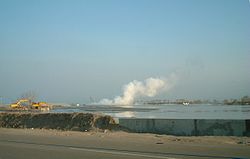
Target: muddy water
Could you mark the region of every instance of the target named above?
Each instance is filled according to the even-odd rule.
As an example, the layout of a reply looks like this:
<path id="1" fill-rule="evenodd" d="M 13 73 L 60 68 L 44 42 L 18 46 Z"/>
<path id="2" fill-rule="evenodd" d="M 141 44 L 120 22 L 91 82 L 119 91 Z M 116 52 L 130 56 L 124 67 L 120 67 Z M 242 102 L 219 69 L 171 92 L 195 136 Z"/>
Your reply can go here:
<path id="1" fill-rule="evenodd" d="M 190 105 L 186 106 L 182 105 L 146 105 L 124 106 L 116 106 L 94 105 L 85 105 L 87 106 L 76 107 L 72 107 L 58 108 L 51 111 L 54 112 L 93 112 L 102 113 L 107 115 L 111 115 L 112 117 L 121 118 L 143 118 L 166 119 L 250 119 L 250 105 Z"/>

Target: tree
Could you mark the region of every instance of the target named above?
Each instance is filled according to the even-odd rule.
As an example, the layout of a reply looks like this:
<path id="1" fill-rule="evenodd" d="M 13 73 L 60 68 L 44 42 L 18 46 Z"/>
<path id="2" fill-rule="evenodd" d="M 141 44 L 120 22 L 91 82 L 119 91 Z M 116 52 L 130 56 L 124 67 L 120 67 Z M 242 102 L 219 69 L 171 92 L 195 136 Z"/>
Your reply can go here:
<path id="1" fill-rule="evenodd" d="M 241 103 L 244 104 L 250 104 L 250 97 L 246 96 L 245 96 L 241 98 Z"/>

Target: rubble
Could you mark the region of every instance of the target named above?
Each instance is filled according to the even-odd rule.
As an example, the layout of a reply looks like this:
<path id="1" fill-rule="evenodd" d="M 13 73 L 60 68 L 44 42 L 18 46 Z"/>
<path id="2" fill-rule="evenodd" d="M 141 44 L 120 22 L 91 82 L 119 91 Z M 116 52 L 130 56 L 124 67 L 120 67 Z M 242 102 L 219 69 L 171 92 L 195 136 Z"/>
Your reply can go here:
<path id="1" fill-rule="evenodd" d="M 9 113 L 4 112 L 6 113 L 0 113 L 0 127 L 9 128 L 31 128 L 31 129 L 35 128 L 46 129 L 69 130 L 77 131 L 81 131 L 85 132 L 93 130 L 101 130 L 103 131 L 107 129 L 108 130 L 114 129 L 117 125 L 112 117 L 104 115 L 100 115 L 88 113 L 33 113 L 29 112 L 21 113 L 17 113 L 13 112 Z"/>

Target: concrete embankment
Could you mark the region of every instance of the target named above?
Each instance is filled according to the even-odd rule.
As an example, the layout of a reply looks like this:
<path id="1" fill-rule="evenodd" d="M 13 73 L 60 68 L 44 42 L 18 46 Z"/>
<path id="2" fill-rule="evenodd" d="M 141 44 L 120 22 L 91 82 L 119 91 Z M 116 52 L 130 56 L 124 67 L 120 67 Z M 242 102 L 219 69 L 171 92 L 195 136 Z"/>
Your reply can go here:
<path id="1" fill-rule="evenodd" d="M 132 132 L 145 133 L 151 133 L 172 135 L 189 136 L 205 136 L 209 135 L 218 136 L 250 136 L 250 120 L 229 120 L 195 119 L 145 119 L 123 118 L 119 118 L 119 126 L 112 117 L 104 115 L 93 114 L 89 113 L 55 113 L 17 112 L 4 113 L 0 113 L 0 127 L 7 128 L 32 128 L 49 129 L 68 130 L 79 131 L 102 130 L 108 129 L 111 130 L 124 130 Z"/>
<path id="2" fill-rule="evenodd" d="M 122 118 L 120 119 L 119 120 L 119 125 L 124 127 L 133 132 L 148 133 L 152 133 L 172 135 L 191 136 L 205 136 L 209 135 L 220 136 L 250 136 L 250 120 L 227 120 L 205 119 L 136 119 Z"/>
<path id="3" fill-rule="evenodd" d="M 112 129 L 116 126 L 115 122 L 112 117 L 108 116 L 94 114 L 88 113 L 0 113 L 0 127 L 11 128 L 38 128 L 51 129 L 66 130 L 83 131 L 87 131 L 97 129 Z"/>

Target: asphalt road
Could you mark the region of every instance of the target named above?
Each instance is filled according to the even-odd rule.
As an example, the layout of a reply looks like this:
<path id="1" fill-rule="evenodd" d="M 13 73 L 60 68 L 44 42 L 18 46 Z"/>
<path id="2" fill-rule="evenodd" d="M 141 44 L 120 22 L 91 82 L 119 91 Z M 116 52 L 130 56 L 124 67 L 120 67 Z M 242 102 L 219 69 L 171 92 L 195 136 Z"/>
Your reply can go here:
<path id="1" fill-rule="evenodd" d="M 205 159 L 209 158 L 216 159 L 235 159 L 250 158 L 250 146 L 226 145 L 216 145 L 184 143 L 167 142 L 169 143 L 154 142 L 150 140 L 145 140 L 145 142 L 140 142 L 143 140 L 135 138 L 133 140 L 124 138 L 118 139 L 116 133 L 116 137 L 112 138 L 112 135 L 104 136 L 106 135 L 100 133 L 89 135 L 71 135 L 56 133 L 52 135 L 47 133 L 46 131 L 38 134 L 27 132 L 24 130 L 18 130 L 13 132 L 13 129 L 0 129 L 0 159 L 37 159 L 44 158 L 53 159 L 57 158 L 64 159 L 70 158 L 75 159 L 79 158 L 84 159 L 136 159 L 145 159 L 149 158 L 162 159 L 178 159 L 182 158 L 193 159 Z"/>

